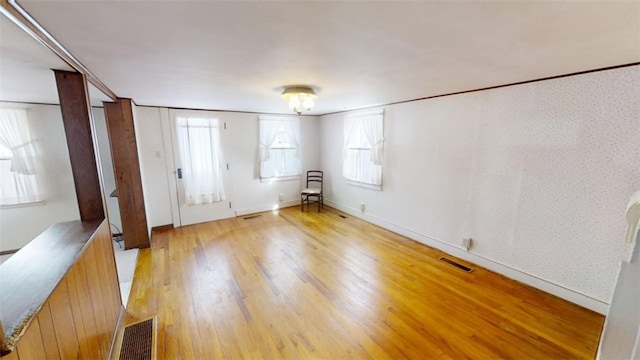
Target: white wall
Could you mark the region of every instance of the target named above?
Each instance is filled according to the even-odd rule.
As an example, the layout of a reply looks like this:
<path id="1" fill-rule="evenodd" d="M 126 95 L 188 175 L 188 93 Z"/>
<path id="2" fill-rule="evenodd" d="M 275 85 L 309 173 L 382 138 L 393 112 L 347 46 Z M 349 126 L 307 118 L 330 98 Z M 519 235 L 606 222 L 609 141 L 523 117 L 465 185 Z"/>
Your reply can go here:
<path id="1" fill-rule="evenodd" d="M 220 120 L 226 122 L 229 142 L 233 146 L 224 150 L 229 160 L 232 180 L 232 204 L 238 215 L 242 215 L 272 209 L 277 205 L 284 207 L 299 204 L 300 200 L 301 181 L 305 181 L 306 171 L 318 168 L 320 164 L 319 147 L 319 129 L 318 118 L 313 116 L 300 116 L 300 148 L 302 171 L 303 175 L 299 179 L 264 183 L 260 181 L 258 155 L 259 123 L 257 114 L 219 112 Z M 283 194 L 284 202 L 279 202 L 279 194 Z"/>
<path id="2" fill-rule="evenodd" d="M 111 197 L 110 194 L 116 189 L 115 178 L 106 122 L 106 118 L 104 108 L 94 107 L 92 109 L 98 143 L 98 149 L 100 157 L 100 162 L 103 178 L 104 195 L 110 224 L 112 233 L 122 233 L 122 226 L 118 200 L 118 197 Z"/>
<path id="3" fill-rule="evenodd" d="M 56 105 L 19 104 L 15 105 L 22 108 L 26 106 L 32 135 L 36 142 L 43 166 L 43 173 L 40 177 L 45 189 L 45 203 L 40 205 L 16 207 L 0 207 L 0 251 L 18 249 L 22 247 L 54 223 L 80 219 L 64 130 L 60 108 Z"/>
<path id="4" fill-rule="evenodd" d="M 173 223 L 172 218 L 167 168 L 165 159 L 167 156 L 171 157 L 170 148 L 165 149 L 161 117 L 161 109 L 153 107 L 142 107 L 136 106 L 134 120 L 140 167 L 147 219 L 147 223 L 150 228 L 166 225 Z"/>
<path id="5" fill-rule="evenodd" d="M 604 313 L 610 300 L 619 260 L 624 250 L 625 204 L 640 182 L 640 96 L 640 67 L 636 66 L 496 89 L 399 104 L 385 107 L 385 155 L 383 171 L 383 192 L 348 185 L 341 175 L 344 112 L 320 117 L 322 167 L 327 173 L 326 200 L 337 207 L 423 242 Z M 474 245 L 469 254 L 458 249 L 464 236 L 474 238 Z M 364 215 L 356 210 L 362 201 L 367 206 Z"/>
<path id="6" fill-rule="evenodd" d="M 288 206 L 299 203 L 300 180 L 261 183 L 259 179 L 257 158 L 258 150 L 258 114 L 231 112 L 211 112 L 222 122 L 226 122 L 226 131 L 221 135 L 224 155 L 230 166 L 230 183 L 224 184 L 227 197 L 237 214 L 240 215 L 272 209 L 276 206 Z M 143 186 L 145 194 L 145 206 L 149 209 L 148 222 L 152 227 L 173 223 L 172 216 L 177 210 L 172 200 L 176 198 L 172 147 L 170 133 L 169 108 L 163 108 L 138 106 L 135 120 L 136 134 L 143 177 Z M 301 157 L 303 171 L 316 168 L 320 165 L 319 144 L 319 129 L 318 118 L 313 116 L 301 116 Z M 284 202 L 279 202 L 279 194 L 284 194 Z"/>

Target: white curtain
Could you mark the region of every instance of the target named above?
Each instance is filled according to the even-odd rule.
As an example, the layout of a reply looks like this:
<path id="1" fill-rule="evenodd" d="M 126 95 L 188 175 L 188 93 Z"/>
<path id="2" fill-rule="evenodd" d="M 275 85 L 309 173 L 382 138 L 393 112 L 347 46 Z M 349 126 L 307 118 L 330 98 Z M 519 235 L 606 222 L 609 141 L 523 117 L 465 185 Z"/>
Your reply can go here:
<path id="1" fill-rule="evenodd" d="M 348 148 L 356 145 L 354 144 L 357 131 L 358 131 L 359 118 L 355 117 L 346 117 L 344 120 L 343 131 L 344 137 L 343 160 L 348 156 Z"/>
<path id="2" fill-rule="evenodd" d="M 27 113 L 26 109 L 0 109 L 0 144 L 8 148 L 12 151 L 13 155 L 11 163 L 11 171 L 26 175 L 34 175 L 36 172 L 36 152 L 34 144 L 31 138 L 28 123 Z"/>
<path id="3" fill-rule="evenodd" d="M 282 128 L 285 132 L 291 142 L 291 146 L 295 148 L 295 157 L 299 159 L 300 158 L 299 145 L 299 139 L 300 135 L 299 126 L 299 121 L 296 117 L 296 119 L 288 119 L 281 122 Z"/>
<path id="4" fill-rule="evenodd" d="M 280 122 L 276 118 L 266 117 L 261 116 L 259 119 L 259 137 L 260 160 L 262 164 L 270 159 L 270 147 L 276 139 L 280 129 Z"/>
<path id="5" fill-rule="evenodd" d="M 383 137 L 383 119 L 384 109 L 351 114 L 344 118 L 343 176 L 350 180 L 378 186 L 382 184 L 382 171 L 383 149 L 384 138 Z"/>
<path id="6" fill-rule="evenodd" d="M 358 181 L 359 177 L 358 175 L 360 167 L 358 164 L 358 157 L 359 151 L 355 150 L 349 150 L 355 147 L 359 147 L 357 136 L 359 122 L 359 118 L 350 117 L 344 118 L 344 124 L 343 128 L 344 136 L 343 161 L 343 176 L 347 179 Z"/>
<path id="7" fill-rule="evenodd" d="M 182 178 L 184 186 L 186 204 L 190 205 L 211 203 L 225 200 L 225 195 L 222 178 L 221 167 L 221 150 L 219 134 L 218 119 L 186 114 L 177 114 L 176 120 L 177 135 L 182 165 Z"/>
<path id="8" fill-rule="evenodd" d="M 32 139 L 28 124 L 27 109 L 0 109 L 0 145 L 10 150 L 12 155 L 9 166 L 3 166 L 3 172 L 0 181 L 0 202 L 4 205 L 34 202 L 42 200 L 42 196 L 36 175 L 38 171 L 38 158 L 35 143 Z"/>
<path id="9" fill-rule="evenodd" d="M 282 176 L 288 176 L 299 175 L 301 171 L 299 146 L 300 140 L 300 132 L 299 119 L 297 118 L 270 116 L 263 115 L 259 117 L 259 149 L 260 177 L 264 179 Z M 280 150 L 280 157 L 285 156 L 288 160 L 284 166 L 273 160 L 271 154 L 275 149 L 271 149 L 281 133 L 285 132 L 289 148 L 294 148 L 295 154 L 291 159 L 289 153 L 288 157 L 284 152 Z"/>
<path id="10" fill-rule="evenodd" d="M 370 161 L 375 165 L 382 165 L 383 153 L 383 114 L 361 118 L 362 127 L 371 147 L 370 156 Z"/>

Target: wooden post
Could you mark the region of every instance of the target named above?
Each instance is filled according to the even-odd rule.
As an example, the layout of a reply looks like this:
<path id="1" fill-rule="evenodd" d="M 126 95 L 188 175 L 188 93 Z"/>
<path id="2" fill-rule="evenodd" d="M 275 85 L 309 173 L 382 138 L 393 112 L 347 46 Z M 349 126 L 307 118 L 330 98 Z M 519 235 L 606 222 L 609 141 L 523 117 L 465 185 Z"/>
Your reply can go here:
<path id="1" fill-rule="evenodd" d="M 92 118 L 86 80 L 83 74 L 69 71 L 54 70 L 67 142 L 81 220 L 84 221 L 101 220 L 105 218 L 105 212 L 99 172 L 92 133 Z"/>
<path id="2" fill-rule="evenodd" d="M 139 161 L 135 133 L 133 113 L 133 103 L 131 99 L 118 98 L 117 103 L 104 103 L 106 119 L 113 162 L 118 200 L 123 230 L 124 249 L 149 247 L 150 246 Z"/>

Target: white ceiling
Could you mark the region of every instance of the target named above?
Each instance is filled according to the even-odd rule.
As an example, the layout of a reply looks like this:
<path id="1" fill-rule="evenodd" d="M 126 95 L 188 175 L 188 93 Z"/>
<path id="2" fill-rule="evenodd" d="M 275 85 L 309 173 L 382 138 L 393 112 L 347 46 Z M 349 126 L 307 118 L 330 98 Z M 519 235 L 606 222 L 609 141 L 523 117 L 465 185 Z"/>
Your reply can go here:
<path id="1" fill-rule="evenodd" d="M 74 69 L 43 45 L 38 42 L 6 17 L 0 14 L 0 102 L 58 104 L 59 102 L 53 69 L 74 71 Z M 92 105 L 101 106 L 103 101 L 111 101 L 108 97 L 89 83 L 89 92 Z M 0 103 L 0 106 L 15 106 L 5 103 Z"/>
<path id="2" fill-rule="evenodd" d="M 3 16 L 0 16 L 0 100 L 9 100 L 19 102 L 54 103 L 58 103 L 58 99 L 54 75 L 50 69 L 74 70 L 52 52 L 36 41 L 16 25 Z"/>
<path id="3" fill-rule="evenodd" d="M 282 113 L 289 112 L 286 102 L 279 97 L 283 86 L 297 84 L 311 85 L 318 94 L 317 104 L 311 114 L 320 114 L 517 82 L 636 62 L 640 62 L 640 1 L 617 2 L 537 1 L 528 2 L 374 1 L 196 1 L 46 1 L 18 0 L 19 4 L 113 91 L 120 97 L 132 98 L 140 105 Z M 2 72 L 5 76 L 5 35 L 2 26 Z M 21 44 L 13 44 L 9 51 L 22 52 Z M 42 55 L 27 53 L 23 63 L 28 66 L 30 57 Z"/>

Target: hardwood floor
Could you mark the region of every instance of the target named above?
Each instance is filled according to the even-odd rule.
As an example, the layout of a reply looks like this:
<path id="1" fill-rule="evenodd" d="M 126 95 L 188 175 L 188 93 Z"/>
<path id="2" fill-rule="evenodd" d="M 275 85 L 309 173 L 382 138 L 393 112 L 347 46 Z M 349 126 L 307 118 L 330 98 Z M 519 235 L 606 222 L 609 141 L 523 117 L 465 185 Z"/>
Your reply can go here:
<path id="1" fill-rule="evenodd" d="M 594 358 L 604 317 L 591 311 L 463 261 L 458 262 L 475 269 L 469 274 L 439 260 L 443 253 L 327 207 L 323 213 L 303 212 L 293 207 L 247 219 L 239 218 L 201 224 L 154 233 L 151 249 L 141 250 L 128 307 L 127 323 L 158 314 L 158 359 L 266 358 L 364 358 L 379 359 L 474 358 L 534 358 L 539 359 Z"/>

